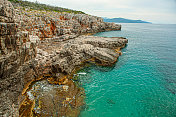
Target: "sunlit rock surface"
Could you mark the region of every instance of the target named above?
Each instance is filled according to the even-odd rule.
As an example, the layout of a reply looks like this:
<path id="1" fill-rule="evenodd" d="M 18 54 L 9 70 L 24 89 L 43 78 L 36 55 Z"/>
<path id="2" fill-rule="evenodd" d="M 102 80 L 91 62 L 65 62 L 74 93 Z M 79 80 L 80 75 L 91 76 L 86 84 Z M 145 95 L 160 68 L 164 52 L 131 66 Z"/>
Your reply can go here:
<path id="1" fill-rule="evenodd" d="M 44 81 L 37 82 L 33 85 L 31 90 L 28 92 L 27 93 L 29 99 L 26 104 L 25 106 L 23 102 L 23 104 L 20 109 L 20 112 L 21 116 L 39 116 L 44 117 L 42 116 L 47 116 L 60 117 L 58 116 L 74 117 L 78 116 L 82 105 L 84 104 L 83 100 L 85 96 L 84 95 L 84 90 L 76 86 L 73 81 L 69 80 L 65 85 L 55 85 L 49 84 L 47 80 L 42 80 Z M 33 111 L 29 111 L 32 106 L 33 106 Z"/>
<path id="2" fill-rule="evenodd" d="M 56 12 L 40 11 L 30 9 L 26 9 L 19 7 L 18 6 L 16 10 L 15 21 L 18 22 L 21 26 L 21 30 L 26 30 L 30 33 L 28 34 L 37 35 L 40 39 L 56 37 L 57 38 L 62 38 L 62 35 L 74 35 L 81 34 L 94 33 L 103 31 L 116 30 L 121 30 L 121 25 L 115 24 L 116 23 L 111 23 L 103 22 L 103 19 L 99 17 L 95 16 L 88 15 L 84 14 L 78 14 L 60 13 Z"/>
<path id="3" fill-rule="evenodd" d="M 127 39 L 121 38 L 109 38 L 90 36 L 81 36 L 79 37 L 62 43 L 61 45 L 61 49 L 58 55 L 55 56 L 57 57 L 53 57 L 52 64 L 53 69 L 58 70 L 56 69 L 63 71 L 61 72 L 71 73 L 75 68 L 79 66 L 83 63 L 87 61 L 92 58 L 95 58 L 95 60 L 98 60 L 100 64 L 105 65 L 112 65 L 117 59 L 119 55 L 114 49 L 120 48 L 126 46 L 124 45 L 128 42 Z"/>

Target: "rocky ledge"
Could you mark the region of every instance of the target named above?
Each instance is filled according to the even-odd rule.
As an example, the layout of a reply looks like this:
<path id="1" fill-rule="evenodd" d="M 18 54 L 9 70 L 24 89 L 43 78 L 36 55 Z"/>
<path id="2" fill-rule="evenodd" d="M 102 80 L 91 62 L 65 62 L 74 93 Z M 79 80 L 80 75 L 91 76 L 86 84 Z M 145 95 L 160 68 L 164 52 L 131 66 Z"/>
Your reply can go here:
<path id="1" fill-rule="evenodd" d="M 128 40 L 124 38 L 120 37 L 107 38 L 103 37 L 89 36 L 84 36 L 82 35 L 70 40 L 68 40 L 61 42 L 56 41 L 58 40 L 53 39 L 42 42 L 42 46 L 38 46 L 37 50 L 37 54 L 35 60 L 40 64 L 40 68 L 42 68 L 42 71 L 36 70 L 41 73 L 39 73 L 40 80 L 45 78 L 46 80 L 38 82 L 30 88 L 30 85 L 26 86 L 26 90 L 23 90 L 23 94 L 27 97 L 20 107 L 20 116 L 33 116 L 35 115 L 40 116 L 69 116 L 74 117 L 78 116 L 81 108 L 85 104 L 83 103 L 84 95 L 84 90 L 78 86 L 76 86 L 73 78 L 72 77 L 75 72 L 86 65 L 86 64 L 93 63 L 98 65 L 109 66 L 115 63 L 117 59 L 121 54 L 120 49 L 124 47 L 127 44 Z M 54 83 L 56 85 L 50 85 Z M 60 106 L 54 106 L 58 104 Z M 65 111 L 61 111 L 61 109 Z"/>
<path id="2" fill-rule="evenodd" d="M 76 67 L 78 67 L 85 62 L 90 61 L 90 59 L 101 65 L 111 65 L 116 62 L 118 57 L 120 54 L 120 48 L 125 46 L 127 42 L 127 39 L 123 38 L 117 38 L 119 37 L 113 38 L 109 38 L 90 36 L 81 36 L 74 39 L 70 40 L 69 40 L 61 44 L 61 49 L 58 54 L 52 59 L 52 66 L 53 70 L 58 71 L 65 72 L 68 74 L 72 73 Z"/>
<path id="3" fill-rule="evenodd" d="M 116 62 L 119 55 L 121 55 L 120 49 L 124 47 L 128 41 L 127 39 L 120 37 L 107 38 L 103 37 L 87 36 L 82 34 L 98 33 L 97 32 L 113 30 L 120 30 L 122 26 L 112 23 L 106 23 L 99 17 L 82 14 L 73 15 L 74 14 L 39 11 L 24 9 L 19 6 L 14 9 L 13 5 L 8 0 L 0 0 L 0 116 L 8 117 L 15 116 L 78 116 L 81 106 L 83 106 L 84 90 L 76 85 L 75 84 L 72 79 L 72 75 L 79 69 L 87 63 L 93 63 L 98 65 L 109 66 Z M 44 88 L 44 89 L 39 86 L 48 87 L 48 89 Z M 55 107 L 59 104 L 59 108 Z"/>

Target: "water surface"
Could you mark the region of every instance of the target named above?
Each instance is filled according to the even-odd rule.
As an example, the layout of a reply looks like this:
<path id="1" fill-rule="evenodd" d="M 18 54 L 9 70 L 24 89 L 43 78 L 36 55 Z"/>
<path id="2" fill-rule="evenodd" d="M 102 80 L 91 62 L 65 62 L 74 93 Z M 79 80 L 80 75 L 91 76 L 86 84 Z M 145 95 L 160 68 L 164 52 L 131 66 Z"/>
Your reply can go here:
<path id="1" fill-rule="evenodd" d="M 126 37 L 129 41 L 127 47 L 122 50 L 123 54 L 119 59 L 119 61 L 112 67 L 99 67 L 94 65 L 87 67 L 80 71 L 88 74 L 84 75 L 86 74 L 79 75 L 82 85 L 85 89 L 86 93 L 86 104 L 85 109 L 81 112 L 80 117 L 176 117 L 176 25 L 144 24 L 122 24 L 122 31 L 117 31 L 105 32 L 97 33 L 96 36 L 111 37 Z"/>

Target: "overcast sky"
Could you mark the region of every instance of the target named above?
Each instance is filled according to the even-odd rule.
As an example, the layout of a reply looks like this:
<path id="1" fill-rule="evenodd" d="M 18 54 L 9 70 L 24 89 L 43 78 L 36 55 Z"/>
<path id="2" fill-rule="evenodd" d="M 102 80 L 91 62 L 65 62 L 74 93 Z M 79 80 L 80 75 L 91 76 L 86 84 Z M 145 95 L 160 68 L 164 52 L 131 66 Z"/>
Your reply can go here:
<path id="1" fill-rule="evenodd" d="M 132 19 L 139 19 L 152 22 L 155 23 L 163 23 L 168 24 L 166 23 L 173 24 L 171 23 L 176 24 L 176 0 L 37 0 L 40 3 L 43 3 L 61 7 L 68 8 L 76 10 L 80 10 L 88 14 L 89 14 L 102 17 L 115 18 L 120 17 Z M 36 0 L 27 0 L 35 2 Z"/>

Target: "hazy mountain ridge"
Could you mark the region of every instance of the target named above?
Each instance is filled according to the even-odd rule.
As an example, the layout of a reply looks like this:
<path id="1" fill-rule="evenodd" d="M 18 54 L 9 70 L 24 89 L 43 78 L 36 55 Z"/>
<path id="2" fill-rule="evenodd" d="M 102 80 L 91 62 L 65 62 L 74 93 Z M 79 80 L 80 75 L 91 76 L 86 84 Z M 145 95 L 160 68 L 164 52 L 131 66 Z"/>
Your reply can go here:
<path id="1" fill-rule="evenodd" d="M 150 22 L 149 22 L 141 20 L 135 20 L 122 18 L 103 18 L 104 20 L 104 22 L 109 22 L 122 23 L 152 23 Z"/>

